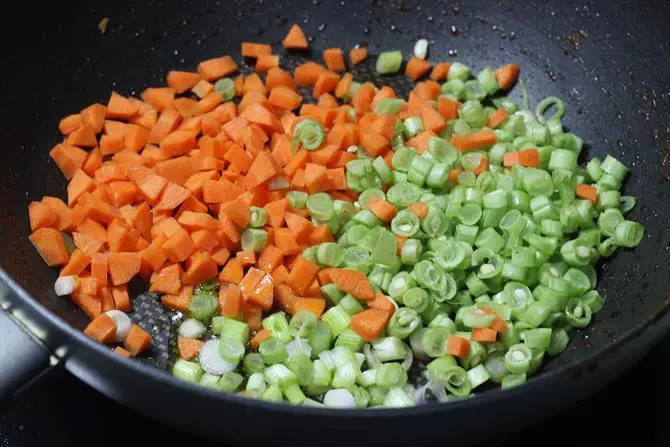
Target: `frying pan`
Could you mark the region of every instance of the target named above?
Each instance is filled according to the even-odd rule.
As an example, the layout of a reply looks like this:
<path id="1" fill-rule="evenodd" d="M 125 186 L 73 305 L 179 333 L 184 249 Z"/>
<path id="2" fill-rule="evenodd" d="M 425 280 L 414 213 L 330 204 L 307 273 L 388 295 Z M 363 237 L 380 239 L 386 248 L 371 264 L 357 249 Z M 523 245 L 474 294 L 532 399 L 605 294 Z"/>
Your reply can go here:
<path id="1" fill-rule="evenodd" d="M 4 210 L 0 219 L 0 278 L 8 287 L 0 314 L 0 389 L 7 395 L 50 364 L 62 367 L 111 398 L 167 424 L 216 439 L 267 444 L 313 440 L 315 430 L 323 444 L 356 441 L 371 443 L 438 440 L 470 443 L 485 440 L 549 416 L 592 393 L 639 359 L 670 327 L 667 290 L 670 271 L 670 220 L 668 171 L 670 131 L 667 127 L 668 27 L 668 2 L 552 1 L 538 3 L 507 0 L 454 3 L 431 1 L 230 1 L 186 2 L 161 0 L 132 2 L 97 1 L 94 6 L 72 3 L 41 7 L 39 14 L 22 6 L 28 18 L 19 34 L 9 22 L 3 27 L 5 51 L 0 127 L 5 158 L 0 165 L 0 201 Z M 590 327 L 575 334 L 567 351 L 551 361 L 525 386 L 505 391 L 486 391 L 470 399 L 410 409 L 330 411 L 280 405 L 211 391 L 179 381 L 165 372 L 172 348 L 173 318 L 136 284 L 134 319 L 153 334 L 155 345 L 148 358 L 126 360 L 81 334 L 87 318 L 68 301 L 52 293 L 57 271 L 46 267 L 28 241 L 27 203 L 46 194 L 65 196 L 65 182 L 47 152 L 57 141 L 57 120 L 93 102 L 106 102 L 111 89 L 123 94 L 136 94 L 149 85 L 161 85 L 168 69 L 193 69 L 198 61 L 228 53 L 239 59 L 239 43 L 244 40 L 271 42 L 282 55 L 279 43 L 292 21 L 298 21 L 311 37 L 315 57 L 325 48 L 368 44 L 371 53 L 398 48 L 407 56 L 420 36 L 429 39 L 431 61 L 460 60 L 477 69 L 512 62 L 520 63 L 533 105 L 547 95 L 557 95 L 567 102 L 566 126 L 586 140 L 588 157 L 612 154 L 633 168 L 624 190 L 640 199 L 631 218 L 643 222 L 648 232 L 637 250 L 623 250 L 599 267 L 599 288 L 607 303 Z M 406 92 L 409 85 L 401 76 L 385 81 Z M 96 27 L 102 17 L 110 17 L 109 31 L 103 36 Z M 370 65 L 353 71 L 358 78 L 371 79 Z M 17 12 L 4 20 L 16 21 Z"/>

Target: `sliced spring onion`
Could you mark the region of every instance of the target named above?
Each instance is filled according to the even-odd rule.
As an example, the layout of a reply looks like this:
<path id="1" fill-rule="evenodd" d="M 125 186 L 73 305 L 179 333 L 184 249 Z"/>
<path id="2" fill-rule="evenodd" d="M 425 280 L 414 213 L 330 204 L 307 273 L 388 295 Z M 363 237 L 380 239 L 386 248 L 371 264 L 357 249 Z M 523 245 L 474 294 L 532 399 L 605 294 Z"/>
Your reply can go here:
<path id="1" fill-rule="evenodd" d="M 233 79 L 229 78 L 222 78 L 217 81 L 214 85 L 214 90 L 222 95 L 223 101 L 229 101 L 233 99 L 235 95 L 235 87 Z"/>
<path id="2" fill-rule="evenodd" d="M 376 69 L 377 73 L 382 74 L 390 74 L 398 72 L 402 63 L 402 53 L 399 51 L 390 51 L 386 52 L 383 52 L 379 54 L 376 64 Z"/>
<path id="3" fill-rule="evenodd" d="M 292 149 L 295 153 L 300 143 L 306 150 L 314 150 L 319 148 L 323 143 L 325 139 L 325 132 L 321 124 L 317 121 L 310 119 L 302 119 L 295 127 L 293 131 Z"/>

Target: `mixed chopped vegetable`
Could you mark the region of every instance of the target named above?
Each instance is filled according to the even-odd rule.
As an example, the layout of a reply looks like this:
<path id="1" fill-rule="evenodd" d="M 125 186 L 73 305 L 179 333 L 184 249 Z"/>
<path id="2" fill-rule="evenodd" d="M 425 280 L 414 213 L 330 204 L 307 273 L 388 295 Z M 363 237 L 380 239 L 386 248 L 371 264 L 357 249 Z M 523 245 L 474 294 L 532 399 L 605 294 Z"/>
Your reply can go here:
<path id="1" fill-rule="evenodd" d="M 239 68 L 230 56 L 200 62 L 197 72 L 170 71 L 166 87 L 145 89 L 142 100 L 113 93 L 107 106 L 95 104 L 60 121 L 65 140 L 49 153 L 69 181 L 67 203 L 52 196 L 29 205 L 31 240 L 47 265 L 63 267 L 54 287 L 58 295 L 68 295 L 93 320 L 84 332 L 101 343 L 124 345 L 114 350 L 123 355 L 139 355 L 151 346 L 151 336 L 127 316 L 131 303 L 126 283 L 137 276 L 147 281 L 166 307 L 186 314 L 178 329 L 178 358 L 170 369 L 175 377 L 220 391 L 294 404 L 340 408 L 401 407 L 465 397 L 496 384 L 505 389 L 522 384 L 543 364 L 543 359 L 565 351 L 574 330 L 586 327 L 603 306 L 594 265 L 619 247 L 634 248 L 645 234 L 642 225 L 626 218 L 636 200 L 619 192 L 629 169 L 610 155 L 578 165 L 583 141 L 561 125 L 566 106 L 559 98 L 547 97 L 533 111 L 503 95 L 519 79 L 518 65 L 482 69 L 475 77 L 462 62 L 427 62 L 427 41 L 418 41 L 404 73 L 418 84 L 405 100 L 390 87 L 358 82 L 347 71 L 343 51 L 337 47 L 323 51 L 324 66 L 310 60 L 291 72 L 283 70 L 270 44 L 242 43 L 242 56 L 256 60 L 256 73 L 231 77 Z M 404 56 L 397 50 L 377 55 L 377 73 L 390 74 L 400 71 Z M 283 42 L 286 50 L 310 47 L 301 27 L 294 24 Z M 349 61 L 356 65 L 367 58 L 366 48 L 351 49 Z M 311 87 L 316 103 L 303 103 L 304 87 Z"/>

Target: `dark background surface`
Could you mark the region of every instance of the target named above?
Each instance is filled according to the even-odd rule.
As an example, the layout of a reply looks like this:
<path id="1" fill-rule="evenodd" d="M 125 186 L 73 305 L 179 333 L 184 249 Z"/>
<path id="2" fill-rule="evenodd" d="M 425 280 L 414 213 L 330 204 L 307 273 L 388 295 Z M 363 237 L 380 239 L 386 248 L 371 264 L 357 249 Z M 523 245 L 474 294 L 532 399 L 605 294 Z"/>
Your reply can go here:
<path id="1" fill-rule="evenodd" d="M 204 447 L 216 445 L 166 426 L 131 411 L 114 402 L 63 371 L 55 371 L 21 394 L 0 417 L 0 447 L 82 446 L 167 445 L 174 443 Z M 636 445 L 653 446 L 667 446 L 667 426 L 670 416 L 670 337 L 666 337 L 664 341 L 656 347 L 632 370 L 590 398 L 574 404 L 571 408 L 551 419 L 499 440 L 493 444 L 500 446 L 526 445 L 551 440 L 557 445 L 579 445 L 587 440 L 595 442 L 599 445 L 615 445 L 621 442 L 623 436 L 635 436 Z M 482 428 L 486 426 L 485 418 L 496 416 L 483 413 Z M 313 434 L 315 440 L 326 435 L 322 432 Z M 250 433 L 248 445 L 256 445 Z M 437 438 L 433 445 L 444 445 Z M 221 415 L 221 423 L 225 425 L 225 416 Z M 292 436 L 287 433 L 287 444 Z M 302 431 L 308 429 L 297 424 Z"/>

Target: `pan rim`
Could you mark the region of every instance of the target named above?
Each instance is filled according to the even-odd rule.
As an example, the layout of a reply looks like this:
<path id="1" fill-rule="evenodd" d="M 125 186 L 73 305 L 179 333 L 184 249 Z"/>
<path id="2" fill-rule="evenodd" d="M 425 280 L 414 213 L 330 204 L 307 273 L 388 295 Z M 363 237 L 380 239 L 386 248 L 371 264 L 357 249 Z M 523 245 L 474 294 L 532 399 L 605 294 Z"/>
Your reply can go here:
<path id="1" fill-rule="evenodd" d="M 664 303 L 661 308 L 641 323 L 627 330 L 614 342 L 595 349 L 582 359 L 573 361 L 554 370 L 539 374 L 522 386 L 504 390 L 498 388 L 475 395 L 471 398 L 442 403 L 402 408 L 348 409 L 324 409 L 316 407 L 297 406 L 255 399 L 223 392 L 214 393 L 206 388 L 178 379 L 164 370 L 120 356 L 111 350 L 89 338 L 81 331 L 75 328 L 40 303 L 9 275 L 4 269 L 0 267 L 0 279 L 23 303 L 46 320 L 67 337 L 73 338 L 79 343 L 134 373 L 146 375 L 162 384 L 167 384 L 198 395 L 203 399 L 211 399 L 268 411 L 289 411 L 310 416 L 341 417 L 349 418 L 356 417 L 390 417 L 411 414 L 418 415 L 439 412 L 456 411 L 475 404 L 483 404 L 501 399 L 508 399 L 545 387 L 572 370 L 577 370 L 605 355 L 609 351 L 621 349 L 650 330 L 666 332 L 670 329 L 670 296 Z M 84 378 L 77 376 L 80 380 L 87 382 Z M 109 394 L 103 393 L 115 401 Z"/>

